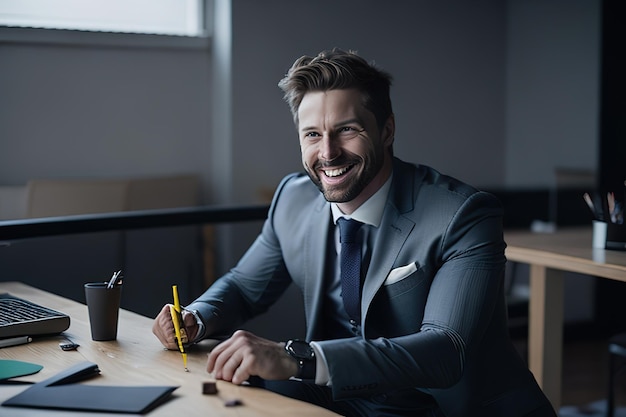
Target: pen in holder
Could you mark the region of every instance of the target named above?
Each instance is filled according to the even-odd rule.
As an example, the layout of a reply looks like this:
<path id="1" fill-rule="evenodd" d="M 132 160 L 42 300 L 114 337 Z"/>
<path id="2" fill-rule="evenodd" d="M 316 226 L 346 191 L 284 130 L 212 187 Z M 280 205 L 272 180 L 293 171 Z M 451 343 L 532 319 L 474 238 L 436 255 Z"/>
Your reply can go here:
<path id="1" fill-rule="evenodd" d="M 596 249 L 606 249 L 626 251 L 626 224 L 624 224 L 624 202 L 617 201 L 613 192 L 608 192 L 605 199 L 602 194 L 595 192 L 592 197 L 589 193 L 584 193 L 583 198 L 585 202 L 594 216 L 592 223 L 593 230 L 592 241 L 592 247 Z"/>

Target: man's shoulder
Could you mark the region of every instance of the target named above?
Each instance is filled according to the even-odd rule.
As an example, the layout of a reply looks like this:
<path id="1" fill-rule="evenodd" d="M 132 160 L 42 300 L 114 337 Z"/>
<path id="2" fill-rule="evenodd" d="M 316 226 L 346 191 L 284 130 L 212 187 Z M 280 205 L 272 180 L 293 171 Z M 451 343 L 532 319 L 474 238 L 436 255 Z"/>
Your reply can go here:
<path id="1" fill-rule="evenodd" d="M 419 179 L 419 185 L 425 187 L 430 187 L 444 192 L 457 193 L 465 197 L 467 197 L 479 191 L 477 188 L 453 176 L 444 173 L 428 165 L 414 165 L 415 169 L 415 174 Z"/>
<path id="2" fill-rule="evenodd" d="M 453 176 L 444 173 L 428 165 L 408 163 L 397 159 L 394 171 L 394 181 L 396 181 L 396 174 L 399 186 L 396 191 L 412 189 L 414 194 L 413 199 L 414 203 L 432 201 L 446 202 L 447 207 L 452 207 L 464 204 L 468 199 L 491 200 L 496 198 L 480 190 L 476 187 L 465 182 Z M 437 204 L 428 204 L 428 206 L 437 206 Z"/>
<path id="3" fill-rule="evenodd" d="M 286 236 L 293 237 L 298 231 L 303 229 L 302 225 L 309 224 L 313 217 L 321 219 L 325 207 L 328 204 L 318 189 L 309 178 L 306 173 L 294 173 L 283 178 L 276 190 L 270 210 L 269 217 L 276 231 L 286 233 Z M 329 209 L 326 213 L 330 213 Z"/>
<path id="4" fill-rule="evenodd" d="M 312 197 L 316 197 L 320 195 L 319 191 L 305 172 L 298 172 L 289 174 L 282 179 L 277 189 L 276 194 L 283 198 L 284 194 L 289 195 L 297 194 L 300 198 L 304 195 L 309 195 Z"/>
<path id="5" fill-rule="evenodd" d="M 306 173 L 302 172 L 298 172 L 287 175 L 283 178 L 278 186 L 274 195 L 273 202 L 274 205 L 283 207 L 288 206 L 292 210 L 309 206 L 315 202 L 325 201 L 317 187 L 310 179 Z"/>
<path id="6" fill-rule="evenodd" d="M 439 190 L 447 192 L 456 192 L 468 196 L 478 191 L 476 188 L 452 176 L 445 174 L 430 166 L 422 164 L 416 164 L 408 162 L 395 158 L 394 163 L 394 179 L 399 183 L 402 188 L 407 188 L 411 186 L 419 189 L 422 188 L 430 190 Z"/>

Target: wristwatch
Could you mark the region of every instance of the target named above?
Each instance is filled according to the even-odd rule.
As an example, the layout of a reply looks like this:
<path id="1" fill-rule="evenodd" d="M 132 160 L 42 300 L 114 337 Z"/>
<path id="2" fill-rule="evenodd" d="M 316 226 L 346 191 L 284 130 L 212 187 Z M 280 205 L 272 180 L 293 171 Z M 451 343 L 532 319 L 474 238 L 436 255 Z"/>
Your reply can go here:
<path id="1" fill-rule="evenodd" d="M 296 339 L 285 342 L 285 351 L 293 358 L 297 361 L 298 367 L 298 372 L 295 377 L 299 379 L 315 379 L 316 368 L 315 355 L 314 349 L 310 345 L 308 342 Z"/>

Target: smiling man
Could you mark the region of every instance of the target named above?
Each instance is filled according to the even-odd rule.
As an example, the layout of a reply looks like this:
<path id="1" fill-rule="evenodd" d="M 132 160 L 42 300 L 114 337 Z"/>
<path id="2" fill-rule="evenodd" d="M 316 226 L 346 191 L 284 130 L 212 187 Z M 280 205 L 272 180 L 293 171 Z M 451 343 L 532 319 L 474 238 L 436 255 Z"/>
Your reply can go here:
<path id="1" fill-rule="evenodd" d="M 312 91 L 304 96 L 297 111 L 299 123 L 299 135 L 303 164 L 309 176 L 323 194 L 327 201 L 337 203 L 344 214 L 350 214 L 377 191 L 391 175 L 392 158 L 389 150 L 394 138 L 394 119 L 391 113 L 380 127 L 374 115 L 361 105 L 361 93 L 356 88 L 322 91 Z"/>
<path id="2" fill-rule="evenodd" d="M 424 165 L 409 164 L 393 156 L 395 124 L 389 93 L 392 78 L 354 53 L 335 49 L 297 60 L 279 84 L 294 116 L 306 174 L 290 174 L 279 185 L 260 235 L 237 265 L 186 308 L 183 316 L 187 333 L 193 342 L 225 334 L 233 334 L 210 353 L 206 369 L 218 378 L 238 384 L 259 379 L 265 388 L 331 409 L 345 416 L 407 416 L 556 417 L 554 411 L 509 339 L 503 285 L 505 262 L 501 207 L 494 197 Z M 292 282 L 302 290 L 307 323 L 306 340 L 272 341 L 236 328 L 243 322 L 267 310 Z M 177 348 L 168 304 L 154 321 L 153 332 L 169 349 Z"/>

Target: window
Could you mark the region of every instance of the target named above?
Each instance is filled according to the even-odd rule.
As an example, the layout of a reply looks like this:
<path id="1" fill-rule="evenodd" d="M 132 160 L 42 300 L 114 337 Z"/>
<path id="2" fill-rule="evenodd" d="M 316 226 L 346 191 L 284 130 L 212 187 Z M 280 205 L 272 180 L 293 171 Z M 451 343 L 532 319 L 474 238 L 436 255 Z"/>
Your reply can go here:
<path id="1" fill-rule="evenodd" d="M 106 39 L 113 40 L 135 41 L 158 40 L 162 41 L 169 37 L 168 42 L 202 40 L 207 40 L 209 31 L 207 15 L 210 0 L 26 0 L 0 0 L 0 40 L 46 42 L 94 42 L 99 43 Z"/>

